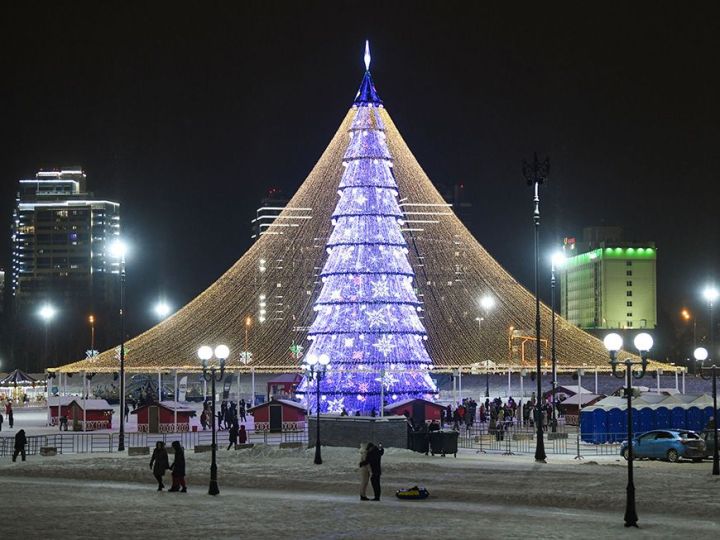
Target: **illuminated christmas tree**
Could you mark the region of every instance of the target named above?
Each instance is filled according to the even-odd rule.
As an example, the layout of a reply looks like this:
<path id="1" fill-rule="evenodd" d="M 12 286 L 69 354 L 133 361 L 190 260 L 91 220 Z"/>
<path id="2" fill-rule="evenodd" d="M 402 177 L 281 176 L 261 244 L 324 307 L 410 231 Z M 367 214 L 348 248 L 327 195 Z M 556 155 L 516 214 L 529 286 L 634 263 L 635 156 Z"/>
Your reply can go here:
<path id="1" fill-rule="evenodd" d="M 426 331 L 418 316 L 421 306 L 413 285 L 414 273 L 408 261 L 406 242 L 400 230 L 403 224 L 393 166 L 379 109 L 383 105 L 376 92 L 369 70 L 370 55 L 366 44 L 366 71 L 353 106 L 356 112 L 348 133 L 349 141 L 343 160 L 344 171 L 338 187 L 339 199 L 332 215 L 333 230 L 326 244 L 327 259 L 321 272 L 322 288 L 314 306 L 317 315 L 307 335 L 311 343 L 305 359 L 327 355 L 331 365 L 320 386 L 322 412 L 338 413 L 343 409 L 369 414 L 373 409 L 379 413 L 383 404 L 413 397 L 431 398 L 437 389 L 429 375 L 432 363 L 425 347 Z M 305 393 L 312 408 L 317 391 L 316 382 L 303 381 L 298 392 Z"/>

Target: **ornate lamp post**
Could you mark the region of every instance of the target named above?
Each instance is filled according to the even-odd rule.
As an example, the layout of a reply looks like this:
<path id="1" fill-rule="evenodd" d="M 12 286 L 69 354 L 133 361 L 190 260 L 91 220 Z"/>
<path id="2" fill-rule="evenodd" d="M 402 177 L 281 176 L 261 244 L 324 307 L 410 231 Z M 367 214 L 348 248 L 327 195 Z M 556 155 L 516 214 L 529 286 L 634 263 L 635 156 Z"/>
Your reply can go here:
<path id="1" fill-rule="evenodd" d="M 696 362 L 700 362 L 700 374 L 703 379 L 708 380 L 712 380 L 713 408 L 713 439 L 714 443 L 713 458 L 713 475 L 720 475 L 720 464 L 718 442 L 718 428 L 717 423 L 718 419 L 717 398 L 717 372 L 718 368 L 713 361 L 713 365 L 709 367 L 704 367 L 705 360 L 708 359 L 708 352 L 704 347 L 695 348 L 694 355 Z"/>
<path id="2" fill-rule="evenodd" d="M 536 443 L 535 458 L 536 462 L 545 462 L 546 456 L 544 445 L 542 422 L 542 405 L 541 401 L 542 391 L 541 348 L 541 339 L 540 332 L 541 328 L 539 290 L 539 242 L 540 208 L 539 187 L 548 176 L 550 167 L 549 157 L 542 161 L 538 160 L 537 154 L 534 154 L 534 159 L 531 164 L 523 160 L 523 173 L 528 185 L 533 187 L 534 193 L 533 201 L 534 205 L 533 217 L 534 227 L 534 248 L 535 268 L 534 277 L 535 299 L 535 311 L 536 371 L 537 395 L 535 407 Z"/>
<path id="3" fill-rule="evenodd" d="M 125 351 L 124 343 L 125 335 L 125 323 L 124 319 L 125 303 L 125 283 L 126 279 L 125 260 L 127 252 L 127 246 L 122 240 L 116 240 L 110 247 L 110 255 L 119 260 L 120 294 L 119 325 L 120 336 L 119 355 L 120 368 L 119 372 L 120 384 L 120 419 L 118 445 L 118 451 L 124 451 L 125 447 L 124 443 L 125 425 L 125 367 L 124 363 Z"/>
<path id="4" fill-rule="evenodd" d="M 639 333 L 633 341 L 641 356 L 641 362 L 634 361 L 628 358 L 623 361 L 617 361 L 617 354 L 623 343 L 622 337 L 615 333 L 610 333 L 603 339 L 610 356 L 610 363 L 613 375 L 618 378 L 626 378 L 625 395 L 627 399 L 627 420 L 628 442 L 627 450 L 628 456 L 628 478 L 625 517 L 625 527 L 636 526 L 638 519 L 635 504 L 635 490 L 633 476 L 633 435 L 632 412 L 632 384 L 633 378 L 638 379 L 644 377 L 647 366 L 647 355 L 653 344 L 652 337 L 646 333 Z M 625 368 L 625 372 L 618 371 L 618 366 L 622 364 Z M 640 366 L 640 371 L 633 371 L 633 366 Z"/>
<path id="5" fill-rule="evenodd" d="M 551 325 L 551 351 L 552 373 L 552 411 L 551 428 L 552 432 L 556 432 L 557 428 L 556 409 L 557 368 L 556 355 L 556 308 L 555 299 L 556 277 L 556 269 L 564 264 L 565 260 L 565 255 L 561 252 L 556 252 L 551 258 L 551 308 L 552 312 Z"/>
<path id="6" fill-rule="evenodd" d="M 212 422 L 211 466 L 210 473 L 209 495 L 215 495 L 219 494 L 219 489 L 217 479 L 217 473 L 216 452 L 217 448 L 216 439 L 216 421 L 215 398 L 216 396 L 215 383 L 223 380 L 225 369 L 225 362 L 230 353 L 229 348 L 225 345 L 217 345 L 214 350 L 208 346 L 201 346 L 198 350 L 198 356 L 202 362 L 204 381 L 211 382 L 212 402 L 211 400 Z M 208 362 L 214 355 L 220 362 L 218 374 L 216 365 L 208 366 Z"/>
<path id="7" fill-rule="evenodd" d="M 321 381 L 325 373 L 329 366 L 330 361 L 329 357 L 325 354 L 318 356 L 312 354 L 307 356 L 305 362 L 301 367 L 307 380 L 316 380 L 316 413 L 317 417 L 316 426 L 316 440 L 314 464 L 322 464 L 320 434 L 320 395 Z"/>
<path id="8" fill-rule="evenodd" d="M 478 322 L 479 332 L 479 336 L 483 335 L 482 334 L 482 323 L 487 316 L 489 311 L 494 307 L 495 301 L 493 297 L 489 295 L 486 295 L 481 298 L 479 302 L 480 306 L 483 311 L 483 316 L 476 317 L 476 321 Z M 489 375 L 488 362 L 486 361 L 486 385 L 485 398 L 489 397 Z"/>

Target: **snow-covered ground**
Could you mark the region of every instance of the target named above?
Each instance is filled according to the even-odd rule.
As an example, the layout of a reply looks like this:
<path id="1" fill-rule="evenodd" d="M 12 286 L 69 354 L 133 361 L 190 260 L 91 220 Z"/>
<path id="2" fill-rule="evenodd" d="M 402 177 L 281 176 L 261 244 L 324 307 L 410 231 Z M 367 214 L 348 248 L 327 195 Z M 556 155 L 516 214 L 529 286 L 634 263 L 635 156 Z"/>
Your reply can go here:
<path id="1" fill-rule="evenodd" d="M 189 494 L 156 492 L 147 457 L 131 457 L 121 454 L 91 454 L 48 457 L 31 456 L 27 462 L 0 460 L 0 486 L 3 496 L 0 538 L 13 537 L 33 538 L 142 537 L 353 538 L 527 538 L 614 538 L 627 534 L 641 538 L 714 537 L 720 525 L 720 479 L 710 476 L 711 463 L 638 462 L 635 470 L 640 529 L 628 531 L 623 525 L 627 465 L 615 455 L 575 462 L 571 456 L 550 456 L 548 464 L 535 464 L 530 456 L 500 456 L 461 451 L 457 458 L 428 457 L 404 450 L 387 449 L 383 462 L 383 501 L 362 503 L 358 498 L 357 450 L 344 448 L 323 448 L 323 465 L 313 465 L 313 449 L 284 450 L 258 445 L 252 450 L 218 451 L 220 494 L 217 498 L 207 495 L 210 454 L 187 454 Z M 425 501 L 399 501 L 394 496 L 394 490 L 418 484 L 427 487 L 432 497 Z"/>

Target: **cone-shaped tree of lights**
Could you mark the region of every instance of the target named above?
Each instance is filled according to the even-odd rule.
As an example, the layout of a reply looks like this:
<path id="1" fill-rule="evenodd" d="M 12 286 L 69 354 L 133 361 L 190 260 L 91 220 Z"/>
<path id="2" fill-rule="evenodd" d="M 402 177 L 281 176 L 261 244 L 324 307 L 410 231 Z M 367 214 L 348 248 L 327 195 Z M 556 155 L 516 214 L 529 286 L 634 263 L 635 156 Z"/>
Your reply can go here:
<path id="1" fill-rule="evenodd" d="M 325 354 L 330 358 L 330 368 L 320 382 L 321 412 L 338 413 L 344 408 L 351 413 L 370 414 L 373 409 L 379 414 L 382 404 L 415 397 L 432 398 L 437 389 L 429 375 L 432 363 L 425 347 L 426 332 L 418 316 L 420 305 L 413 286 L 414 273 L 408 261 L 406 243 L 401 232 L 402 218 L 391 155 L 386 144 L 383 124 L 377 109 L 382 105 L 367 69 L 354 104 L 356 112 L 348 134 L 349 143 L 343 159 L 344 171 L 338 188 L 339 200 L 332 216 L 334 229 L 326 245 L 327 259 L 321 273 L 323 285 L 314 307 L 317 314 L 307 337 L 312 342 L 306 354 L 318 356 Z M 312 407 L 317 389 L 315 382 L 303 380 L 298 390 L 306 395 Z"/>

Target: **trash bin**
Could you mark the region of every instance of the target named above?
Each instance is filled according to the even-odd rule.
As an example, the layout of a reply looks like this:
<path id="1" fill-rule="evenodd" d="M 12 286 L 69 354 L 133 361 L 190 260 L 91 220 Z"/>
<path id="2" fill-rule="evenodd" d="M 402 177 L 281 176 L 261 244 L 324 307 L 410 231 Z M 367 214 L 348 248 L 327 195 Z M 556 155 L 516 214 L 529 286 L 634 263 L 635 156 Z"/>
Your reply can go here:
<path id="1" fill-rule="evenodd" d="M 427 431 L 415 431 L 410 434 L 409 442 L 410 444 L 408 448 L 416 452 L 423 453 L 428 453 L 429 446 L 428 435 Z"/>
<path id="2" fill-rule="evenodd" d="M 456 458 L 457 452 L 459 432 L 454 430 L 443 430 L 441 431 L 436 431 L 431 433 L 430 438 L 430 451 L 432 455 L 439 454 L 443 456 L 447 454 L 453 454 Z"/>

